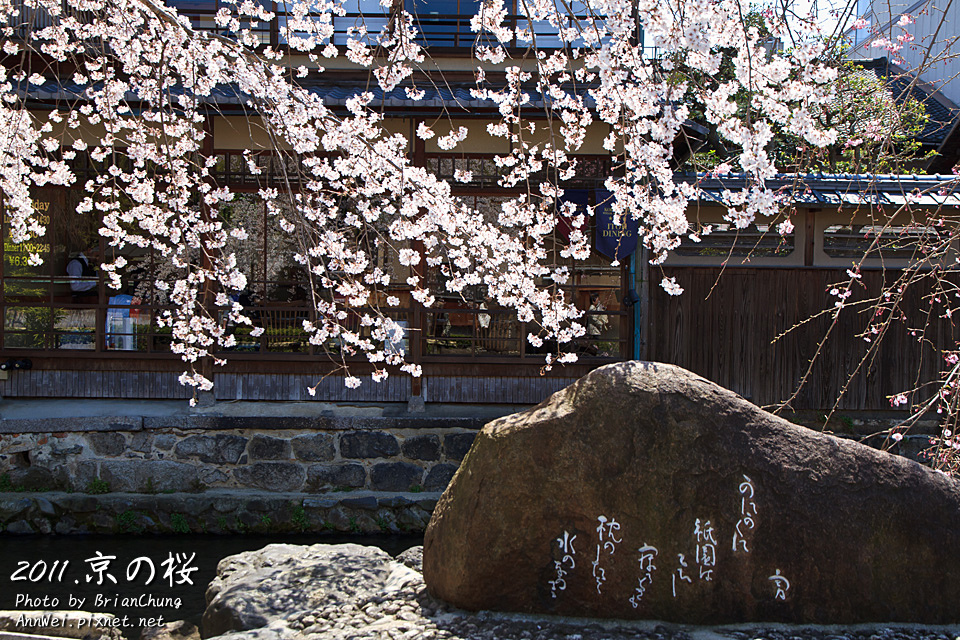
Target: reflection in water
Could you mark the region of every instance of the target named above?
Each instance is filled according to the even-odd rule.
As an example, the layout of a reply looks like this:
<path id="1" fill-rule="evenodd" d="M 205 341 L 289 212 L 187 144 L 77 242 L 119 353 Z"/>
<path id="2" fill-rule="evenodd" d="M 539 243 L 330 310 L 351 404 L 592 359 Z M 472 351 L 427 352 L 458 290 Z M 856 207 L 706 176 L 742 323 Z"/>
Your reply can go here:
<path id="1" fill-rule="evenodd" d="M 227 556 L 277 543 L 308 545 L 317 543 L 336 544 L 349 542 L 377 546 L 394 555 L 423 542 L 421 536 L 407 535 L 378 536 L 306 535 L 294 536 L 223 536 L 201 535 L 159 536 L 0 536 L 0 610 L 77 609 L 100 613 L 111 613 L 124 620 L 124 636 L 138 638 L 141 626 L 179 619 L 192 619 L 197 623 L 205 607 L 204 592 L 215 575 L 218 562 Z"/>

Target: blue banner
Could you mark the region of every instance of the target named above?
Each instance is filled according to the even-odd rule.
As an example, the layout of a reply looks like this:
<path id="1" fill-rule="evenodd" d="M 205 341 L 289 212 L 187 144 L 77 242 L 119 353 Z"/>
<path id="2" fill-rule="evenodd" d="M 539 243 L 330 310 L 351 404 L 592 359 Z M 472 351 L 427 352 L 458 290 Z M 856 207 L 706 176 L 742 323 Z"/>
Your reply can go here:
<path id="1" fill-rule="evenodd" d="M 611 205 L 613 196 L 610 192 L 603 190 L 596 190 L 596 205 L 594 213 L 596 223 L 595 248 L 601 254 L 614 260 L 621 261 L 636 251 L 638 239 L 638 222 L 628 214 L 622 216 L 620 225 L 615 224 Z"/>

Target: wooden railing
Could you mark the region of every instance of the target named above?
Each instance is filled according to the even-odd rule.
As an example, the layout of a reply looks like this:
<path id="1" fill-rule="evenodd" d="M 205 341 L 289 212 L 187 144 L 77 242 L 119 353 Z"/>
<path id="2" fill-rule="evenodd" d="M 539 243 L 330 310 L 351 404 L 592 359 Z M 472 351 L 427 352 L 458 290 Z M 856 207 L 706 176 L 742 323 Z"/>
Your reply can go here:
<path id="1" fill-rule="evenodd" d="M 472 47 L 475 43 L 490 44 L 470 28 L 473 13 L 445 14 L 421 12 L 414 16 L 418 33 L 417 42 L 423 46 L 449 48 Z M 375 46 L 378 33 L 390 22 L 389 14 L 372 13 L 351 13 L 332 17 L 333 29 L 331 43 L 343 47 L 358 27 L 364 26 L 370 44 Z M 23 40 L 33 32 L 56 23 L 64 16 L 73 16 L 84 22 L 92 21 L 92 15 L 71 9 L 65 1 L 60 16 L 51 16 L 47 11 L 29 6 L 22 0 L 14 0 L 14 4 L 21 13 L 8 24 L 15 29 L 15 35 Z M 275 19 L 269 22 L 241 23 L 241 28 L 248 29 L 257 35 L 261 44 L 275 46 L 287 44 L 290 35 L 306 35 L 289 31 L 288 22 L 292 14 L 286 10 L 284 3 L 264 2 L 265 8 L 275 14 Z M 234 34 L 216 24 L 215 17 L 220 4 L 215 1 L 173 1 L 167 3 L 177 8 L 179 14 L 190 18 L 195 30 L 213 32 L 229 37 Z M 532 38 L 530 42 L 511 41 L 508 46 L 526 47 L 534 41 L 539 48 L 554 48 L 564 46 L 558 36 L 558 30 L 546 21 L 529 21 L 527 17 L 519 14 L 509 14 L 503 23 L 513 30 L 519 25 L 527 30 Z M 587 15 L 569 17 L 565 26 L 570 27 L 587 20 Z"/>

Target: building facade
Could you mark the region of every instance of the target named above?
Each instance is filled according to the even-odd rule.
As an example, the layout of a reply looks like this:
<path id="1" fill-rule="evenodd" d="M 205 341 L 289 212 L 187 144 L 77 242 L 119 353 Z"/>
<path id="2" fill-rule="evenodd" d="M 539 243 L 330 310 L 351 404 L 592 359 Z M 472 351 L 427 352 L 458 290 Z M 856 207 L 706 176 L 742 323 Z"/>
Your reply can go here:
<path id="1" fill-rule="evenodd" d="M 214 380 L 213 400 L 315 400 L 357 402 L 536 403 L 598 365 L 640 357 L 681 364 L 765 406 L 790 397 L 817 351 L 823 322 L 802 323 L 832 303 L 829 290 L 873 243 L 862 238 L 886 234 L 881 250 L 860 265 L 872 292 L 912 264 L 916 235 L 931 232 L 927 223 L 884 224 L 884 216 L 901 208 L 915 191 L 924 197 L 909 204 L 924 216 L 960 204 L 955 195 L 929 196 L 933 181 L 911 177 L 870 178 L 842 176 L 783 178 L 782 189 L 808 184 L 788 200 L 793 229 L 781 235 L 762 222 L 738 231 L 724 221 L 719 201 L 738 181 L 690 175 L 702 191 L 690 214 L 694 229 L 709 225 L 716 230 L 699 243 L 684 242 L 663 265 L 651 266 L 643 246 L 617 262 L 604 239 L 611 232 L 603 215 L 604 179 L 618 170 L 604 144 L 606 125 L 593 125 L 579 154 L 577 174 L 565 186 L 567 200 L 599 209 L 591 232 L 598 251 L 587 261 L 573 263 L 564 291 L 584 312 L 585 336 L 562 348 L 577 352 L 579 363 L 544 371 L 545 356 L 559 348 L 553 343 L 534 348 L 525 338 L 531 329 L 511 311 L 499 308 L 478 289 L 442 298 L 431 308 L 420 306 L 402 284 L 391 291 L 402 303 L 392 314 L 407 329 L 401 347 L 424 371 L 420 378 L 394 373 L 385 382 L 345 388 L 338 343 L 311 344 L 302 324 L 315 318 L 307 278 L 292 256 L 298 250 L 257 196 L 259 189 L 289 183 L 300 157 L 274 147 L 262 123 L 247 114 L 241 97 L 225 92 L 209 104 L 205 154 L 213 159 L 211 179 L 239 194 L 217 214 L 228 225 L 244 226 L 250 239 L 227 249 L 236 252 L 249 287 L 237 297 L 264 332 L 259 337 L 243 326 L 230 327 L 237 344 L 219 354 L 228 364 L 204 372 Z M 119 290 L 111 288 L 96 264 L 117 254 L 98 233 L 99 219 L 75 214 L 80 195 L 76 189 L 46 188 L 34 192 L 34 206 L 47 229 L 46 236 L 27 245 L 13 243 L 4 219 L 0 288 L 0 360 L 5 368 L 0 393 L 3 397 L 160 399 L 189 398 L 193 391 L 177 383 L 184 364 L 170 349 L 171 334 L 157 327 L 156 318 L 171 302 L 152 284 L 167 266 L 147 249 L 122 248 L 128 265 Z M 501 202 L 522 192 L 497 185 L 502 171 L 493 158 L 510 151 L 504 139 L 485 136 L 485 126 L 499 121 L 494 105 L 473 98 L 470 18 L 478 3 L 452 1 L 415 5 L 422 35 L 443 75 L 426 76 L 424 99 L 411 101 L 402 87 L 385 95 L 375 88 L 371 107 L 383 113 L 385 129 L 406 135 L 411 162 L 453 182 L 456 196 L 495 217 Z M 847 375 L 855 375 L 862 341 L 854 318 L 819 361 L 817 378 L 794 402 L 795 408 L 822 408 L 845 390 Z M 934 366 L 924 344 L 913 361 L 901 353 L 874 362 L 847 401 L 855 409 L 886 409 L 889 395 L 900 391 L 914 369 Z M 322 80 L 306 86 L 329 106 L 346 112 L 347 99 L 369 88 L 366 73 L 339 59 L 326 62 Z M 82 93 L 64 78 L 52 78 L 29 92 L 30 107 L 40 114 Z M 395 253 L 384 251 L 376 259 L 401 284 L 412 274 L 439 285 L 439 271 L 402 266 Z M 379 3 L 360 0 L 354 13 L 337 19 L 336 33 L 343 35 L 365 15 L 366 27 L 374 31 Z M 441 136 L 464 123 L 471 133 L 452 150 L 414 135 L 423 123 Z M 213 29 L 214 3 L 174 2 L 198 27 Z M 80 184 L 100 171 L 95 159 L 80 152 L 70 162 Z M 277 21 L 263 25 L 262 42 L 284 47 L 282 10 Z M 663 277 L 674 277 L 688 292 L 674 299 L 657 286 Z M 69 135 L 94 140 L 100 132 L 81 129 Z M 354 371 L 368 374 L 373 367 L 356 358 Z M 31 265 L 30 252 L 43 256 L 42 266 Z M 470 172 L 468 182 L 453 180 L 458 171 Z M 545 24 L 541 46 L 549 46 L 550 30 Z M 796 324 L 803 328 L 770 343 Z M 540 135 L 552 133 L 544 120 Z"/>

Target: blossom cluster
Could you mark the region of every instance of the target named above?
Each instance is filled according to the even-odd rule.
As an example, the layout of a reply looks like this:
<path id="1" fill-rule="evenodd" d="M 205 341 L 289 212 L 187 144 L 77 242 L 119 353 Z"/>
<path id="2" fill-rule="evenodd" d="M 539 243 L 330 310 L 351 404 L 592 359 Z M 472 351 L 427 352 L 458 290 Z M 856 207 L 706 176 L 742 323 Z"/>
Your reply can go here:
<path id="1" fill-rule="evenodd" d="M 511 22 L 503 0 L 485 0 L 470 24 L 477 37 L 475 98 L 489 102 L 500 118 L 478 133 L 506 139 L 512 152 L 496 156 L 502 187 L 520 187 L 523 193 L 505 201 L 494 220 L 454 194 L 450 183 L 411 162 L 407 137 L 389 132 L 369 90 L 351 97 L 346 114 L 332 111 L 301 79 L 324 73 L 323 61 L 343 56 L 384 93 L 403 87 L 411 101 L 424 97 L 419 85 L 437 80 L 424 71 L 427 52 L 418 40 L 417 19 L 395 3 L 386 3 L 378 33 L 363 24 L 347 29 L 345 41 L 334 42 L 335 25 L 347 11 L 338 0 L 292 0 L 281 25 L 288 50 L 262 43 L 260 27 L 279 18 L 251 0 L 222 0 L 214 20 L 218 31 L 202 30 L 158 0 L 1 0 L 4 50 L 12 64 L 0 68 L 0 179 L 14 242 L 45 234 L 29 202 L 31 186 L 73 185 L 85 192 L 77 213 L 102 218 L 101 234 L 112 248 L 146 247 L 169 266 L 153 284 L 171 303 L 158 322 L 172 330 L 173 348 L 190 367 L 180 381 L 204 391 L 212 384 L 196 365 L 236 343 L 229 326 L 254 323 L 234 297 L 247 286 L 235 246 L 248 236 L 243 228 L 227 227 L 219 211 L 237 195 L 211 175 L 216 159 L 207 153 L 209 111 L 229 91 L 269 134 L 277 154 L 290 159 L 299 189 L 262 188 L 257 195 L 297 249 L 294 258 L 310 277 L 315 318 L 303 323 L 312 343 L 321 347 L 336 339 L 339 357 L 361 356 L 374 365 L 374 380 L 387 378 L 388 365 L 419 376 L 419 367 L 397 345 L 404 329 L 389 314 L 399 303 L 395 288 L 406 288 L 420 305 L 432 306 L 440 292 L 427 286 L 426 269 L 440 272 L 443 293 L 457 294 L 472 286 L 531 326 L 530 342 L 564 344 L 584 335 L 583 315 L 561 286 L 570 271 L 556 260 L 582 261 L 591 255 L 587 218 L 564 201 L 564 186 L 577 175 L 577 157 L 595 124 L 608 131 L 604 144 L 619 169 L 605 180 L 615 221 L 634 218 L 656 265 L 688 234 L 687 206 L 697 195 L 696 186 L 673 181 L 675 147 L 695 109 L 739 155 L 729 161 L 749 177 L 747 190 L 730 196 L 728 218 L 738 229 L 778 213 L 779 199 L 764 183 L 778 171 L 768 150 L 775 129 L 785 130 L 818 148 L 836 141 L 836 132 L 818 125 L 813 113 L 830 98 L 837 71 L 821 59 L 824 45 L 814 34 L 795 34 L 788 50 L 771 49 L 768 40 L 792 28 L 771 13 L 764 13 L 764 33 L 742 20 L 743 6 L 735 0 L 589 0 L 575 16 L 552 0 L 527 0 L 522 20 Z M 70 67 L 82 94 L 46 112 L 26 110 L 30 87 L 59 79 L 43 74 Z M 79 185 L 67 163 L 82 153 L 99 163 L 96 176 Z M 399 283 L 375 259 L 381 251 L 393 252 L 412 274 Z M 436 138 L 441 150 L 462 150 L 471 132 L 461 125 Z M 698 84 L 693 78 L 712 77 L 727 62 L 734 74 L 719 84 Z M 539 47 L 537 37 L 547 23 L 561 46 Z M 118 287 L 124 259 L 100 265 Z M 438 134 L 421 122 L 415 135 L 426 140 Z M 569 237 L 561 241 L 556 231 L 561 218 L 569 222 Z M 661 284 L 672 295 L 683 291 L 674 279 Z M 575 359 L 558 353 L 549 357 L 546 366 Z M 470 172 L 458 171 L 454 180 L 469 182 Z"/>

